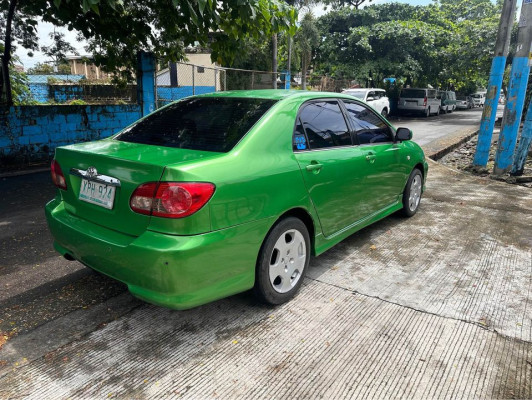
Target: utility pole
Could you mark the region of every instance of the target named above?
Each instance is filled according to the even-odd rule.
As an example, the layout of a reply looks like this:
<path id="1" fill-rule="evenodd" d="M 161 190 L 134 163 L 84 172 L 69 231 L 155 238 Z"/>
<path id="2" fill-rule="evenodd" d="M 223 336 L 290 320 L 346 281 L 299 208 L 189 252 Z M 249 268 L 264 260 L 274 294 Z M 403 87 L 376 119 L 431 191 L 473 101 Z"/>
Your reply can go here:
<path id="1" fill-rule="evenodd" d="M 531 147 L 532 139 L 532 100 L 529 104 L 523 128 L 519 142 L 518 148 L 516 152 L 512 169 L 510 174 L 514 176 L 519 176 L 523 175 L 525 162 L 528 155 L 529 148 Z"/>
<path id="2" fill-rule="evenodd" d="M 277 89 L 277 62 L 278 64 L 277 57 L 277 46 L 278 40 L 277 34 L 273 34 L 272 39 L 272 65 L 273 89 Z"/>
<path id="3" fill-rule="evenodd" d="M 488 161 L 491 142 L 496 116 L 498 101 L 502 84 L 506 61 L 509 50 L 509 46 L 516 7 L 517 0 L 505 0 L 499 24 L 497 39 L 491 69 L 485 102 L 480 127 L 476 151 L 473 162 L 473 166 L 486 167 Z"/>
<path id="4" fill-rule="evenodd" d="M 288 59 L 287 74 L 284 81 L 288 80 L 288 85 L 285 84 L 285 89 L 289 89 L 291 85 L 291 67 L 292 47 L 292 37 L 290 33 L 288 33 Z"/>
<path id="5" fill-rule="evenodd" d="M 523 0 L 519 25 L 517 47 L 516 54 L 513 60 L 508 93 L 508 97 L 504 112 L 502 125 L 498 143 L 493 174 L 498 175 L 508 172 L 512 166 L 517 137 L 521 120 L 529 74 L 530 72 L 529 57 L 531 49 L 532 39 L 532 2 L 529 0 Z"/>

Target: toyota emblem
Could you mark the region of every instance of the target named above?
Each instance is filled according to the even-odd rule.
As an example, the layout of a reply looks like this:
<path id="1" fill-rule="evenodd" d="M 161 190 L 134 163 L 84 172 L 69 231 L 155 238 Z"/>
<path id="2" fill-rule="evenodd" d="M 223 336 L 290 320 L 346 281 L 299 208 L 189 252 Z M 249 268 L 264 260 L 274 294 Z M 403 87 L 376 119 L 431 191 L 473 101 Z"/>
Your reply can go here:
<path id="1" fill-rule="evenodd" d="M 87 173 L 88 177 L 95 177 L 99 174 L 98 173 L 96 168 L 91 166 L 87 169 Z"/>

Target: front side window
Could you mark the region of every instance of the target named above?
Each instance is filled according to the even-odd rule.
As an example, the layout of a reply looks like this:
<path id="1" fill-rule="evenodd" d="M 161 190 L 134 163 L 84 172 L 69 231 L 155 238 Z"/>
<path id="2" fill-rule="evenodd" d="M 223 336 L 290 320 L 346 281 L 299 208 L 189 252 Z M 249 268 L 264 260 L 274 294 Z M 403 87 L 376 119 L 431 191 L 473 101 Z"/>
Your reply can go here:
<path id="1" fill-rule="evenodd" d="M 311 149 L 317 149 L 330 147 L 351 145 L 352 143 L 348 128 L 342 112 L 338 103 L 336 100 L 325 100 L 310 103 L 305 105 L 299 115 L 299 119 L 308 139 L 308 147 Z M 296 137 L 297 135 L 297 123 L 296 125 Z"/>
<path id="2" fill-rule="evenodd" d="M 389 126 L 376 114 L 371 110 L 364 106 L 356 103 L 344 100 L 344 103 L 348 112 L 348 115 L 355 127 L 355 135 L 359 144 L 383 143 L 393 141 L 393 134 Z"/>
<path id="3" fill-rule="evenodd" d="M 228 152 L 233 148 L 276 101 L 267 99 L 206 97 L 204 98 L 193 98 L 181 101 L 157 111 L 120 133 L 115 139 L 121 141 L 195 150 L 219 152 Z"/>

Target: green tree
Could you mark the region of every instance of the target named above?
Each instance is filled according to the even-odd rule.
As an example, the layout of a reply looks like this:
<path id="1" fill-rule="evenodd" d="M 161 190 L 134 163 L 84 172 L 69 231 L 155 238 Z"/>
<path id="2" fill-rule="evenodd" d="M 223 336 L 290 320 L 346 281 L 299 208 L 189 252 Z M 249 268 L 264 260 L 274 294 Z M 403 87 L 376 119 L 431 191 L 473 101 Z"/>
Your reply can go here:
<path id="1" fill-rule="evenodd" d="M 306 75 L 311 62 L 314 49 L 318 46 L 320 38 L 314 15 L 309 11 L 303 16 L 300 28 L 295 37 L 296 48 L 299 50 L 302 64 L 302 89 L 306 91 Z"/>
<path id="2" fill-rule="evenodd" d="M 33 67 L 28 69 L 26 73 L 33 75 L 42 75 L 53 74 L 53 68 L 54 67 L 49 64 L 45 63 L 38 63 Z"/>
<path id="3" fill-rule="evenodd" d="M 372 0 L 324 0 L 323 2 L 326 6 L 328 5 L 330 6 L 334 9 L 338 9 L 346 7 L 353 7 L 357 10 L 361 5 L 367 1 L 368 3 L 374 1 Z"/>
<path id="4" fill-rule="evenodd" d="M 317 55 L 317 66 L 320 71 L 334 77 L 356 79 L 362 82 L 372 81 L 377 85 L 382 85 L 382 78 L 391 76 L 400 78 L 412 85 L 431 85 L 445 88 L 452 87 L 464 91 L 483 82 L 488 76 L 500 12 L 500 3 L 495 4 L 488 0 L 440 0 L 426 6 L 416 6 L 394 3 L 374 5 L 357 10 L 346 8 L 332 12 L 320 18 L 318 24 L 322 38 Z"/>
<path id="5" fill-rule="evenodd" d="M 55 25 L 78 30 L 81 37 L 89 42 L 87 51 L 93 53 L 95 62 L 114 72 L 119 68 L 126 78 L 131 77 L 135 67 L 136 54 L 141 50 L 151 51 L 164 62 L 184 59 L 184 47 L 198 43 L 210 47 L 214 61 L 231 60 L 240 52 L 240 43 L 243 38 L 250 36 L 258 39 L 285 30 L 295 31 L 296 11 L 285 3 L 277 0 L 230 0 L 221 2 L 212 0 L 143 0 L 131 1 L 107 0 L 35 0 L 31 1 L 13 0 L 0 0 L 1 18 L 0 28 L 5 35 L 5 47 L 2 62 L 7 66 L 10 60 L 13 41 L 30 50 L 37 48 L 36 21 L 38 17 Z"/>
<path id="6" fill-rule="evenodd" d="M 78 55 L 77 50 L 68 42 L 64 38 L 64 34 L 60 32 L 56 32 L 54 28 L 54 31 L 49 34 L 50 39 L 52 39 L 52 44 L 48 46 L 42 46 L 41 49 L 42 52 L 51 59 L 54 65 L 54 69 L 58 70 L 59 66 L 63 65 L 68 63 L 66 59 L 67 53 Z"/>

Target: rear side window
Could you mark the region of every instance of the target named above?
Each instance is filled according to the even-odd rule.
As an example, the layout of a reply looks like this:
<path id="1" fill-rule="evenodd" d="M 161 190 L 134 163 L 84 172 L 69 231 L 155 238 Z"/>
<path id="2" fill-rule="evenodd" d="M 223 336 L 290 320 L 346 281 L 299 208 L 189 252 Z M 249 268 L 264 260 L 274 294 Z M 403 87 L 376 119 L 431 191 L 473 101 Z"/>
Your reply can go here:
<path id="1" fill-rule="evenodd" d="M 230 151 L 261 117 L 276 101 L 265 99 L 233 98 L 222 98 L 210 97 L 208 98 L 194 98 L 178 102 L 156 112 L 119 134 L 115 139 L 128 142 L 204 151 L 223 152 Z"/>
<path id="2" fill-rule="evenodd" d="M 405 98 L 425 98 L 426 94 L 425 90 L 419 89 L 403 89 L 401 92 L 400 97 Z"/>
<path id="3" fill-rule="evenodd" d="M 352 122 L 355 127 L 355 134 L 359 144 L 364 144 L 390 142 L 394 139 L 390 128 L 382 119 L 371 110 L 366 107 L 356 103 L 344 100 L 345 105 Z"/>
<path id="4" fill-rule="evenodd" d="M 327 147 L 352 145 L 352 143 L 348 128 L 339 105 L 336 100 L 330 101 L 325 101 L 313 102 L 305 105 L 299 116 L 300 121 L 308 140 L 308 144 L 311 149 L 327 148 Z M 296 124 L 296 137 L 298 128 Z"/>

